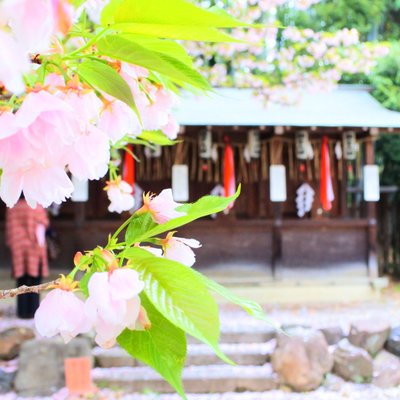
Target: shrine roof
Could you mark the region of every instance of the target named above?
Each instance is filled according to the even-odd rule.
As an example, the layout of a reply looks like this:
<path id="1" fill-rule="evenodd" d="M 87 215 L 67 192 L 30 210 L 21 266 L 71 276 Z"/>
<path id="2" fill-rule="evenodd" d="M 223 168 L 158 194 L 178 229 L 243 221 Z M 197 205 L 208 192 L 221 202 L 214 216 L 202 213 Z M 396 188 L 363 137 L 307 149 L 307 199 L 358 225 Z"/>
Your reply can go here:
<path id="1" fill-rule="evenodd" d="M 335 89 L 329 92 L 309 93 L 304 93 L 298 103 L 294 105 L 281 105 L 272 103 L 265 107 L 262 102 L 254 96 L 252 89 L 217 88 L 209 95 L 197 96 L 191 93 L 184 93 L 175 113 L 180 124 L 188 126 L 263 126 L 336 127 L 396 128 L 400 128 L 400 112 L 396 112 L 385 109 L 381 104 L 372 97 L 367 86 L 353 85 L 340 85 Z"/>

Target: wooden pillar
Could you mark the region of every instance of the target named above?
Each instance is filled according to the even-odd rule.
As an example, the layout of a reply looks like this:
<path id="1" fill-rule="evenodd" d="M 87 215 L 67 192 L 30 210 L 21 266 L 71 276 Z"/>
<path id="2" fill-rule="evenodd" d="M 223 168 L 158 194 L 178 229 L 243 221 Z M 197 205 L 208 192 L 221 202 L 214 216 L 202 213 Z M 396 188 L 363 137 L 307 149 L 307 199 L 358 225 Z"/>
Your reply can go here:
<path id="1" fill-rule="evenodd" d="M 81 228 L 85 221 L 85 203 L 83 202 L 75 202 L 74 205 L 74 225 L 77 229 Z"/>
<path id="2" fill-rule="evenodd" d="M 276 273 L 277 267 L 281 264 L 282 256 L 282 203 L 274 202 L 272 205 L 273 216 L 272 237 L 271 265 L 273 278 L 276 278 Z M 283 160 L 282 154 L 283 152 L 283 142 L 281 136 L 274 136 L 272 140 L 271 147 L 271 153 L 270 157 L 271 161 L 271 165 L 278 165 L 282 164 Z"/>
<path id="3" fill-rule="evenodd" d="M 369 277 L 373 279 L 378 277 L 379 273 L 377 255 L 377 231 L 376 208 L 376 203 L 372 202 L 367 202 L 367 218 L 368 222 L 367 233 L 367 262 L 369 274 Z M 371 165 L 375 163 L 374 144 L 373 138 L 369 136 L 366 141 L 365 146 L 365 159 L 366 165 Z"/>
<path id="4" fill-rule="evenodd" d="M 337 169 L 341 171 L 341 176 L 339 176 L 340 182 L 340 214 L 342 218 L 344 218 L 348 217 L 347 198 L 348 173 L 348 161 L 344 158 L 343 154 L 341 160 L 338 160 L 338 167 L 340 166 L 341 167 Z M 342 137 L 342 148 L 344 148 L 344 142 Z"/>
<path id="5" fill-rule="evenodd" d="M 74 243 L 75 251 L 82 251 L 82 244 L 84 241 L 82 230 L 85 220 L 85 203 L 83 202 L 75 202 L 74 205 L 74 232 L 70 233 L 74 235 Z"/>

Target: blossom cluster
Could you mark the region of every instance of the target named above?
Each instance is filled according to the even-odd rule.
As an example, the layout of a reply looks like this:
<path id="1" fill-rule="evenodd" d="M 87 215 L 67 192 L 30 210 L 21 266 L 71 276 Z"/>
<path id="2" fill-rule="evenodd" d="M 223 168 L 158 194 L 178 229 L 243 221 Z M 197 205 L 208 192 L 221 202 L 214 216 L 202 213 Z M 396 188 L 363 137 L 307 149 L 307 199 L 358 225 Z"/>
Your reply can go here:
<path id="1" fill-rule="evenodd" d="M 78 285 L 71 277 L 62 277 L 41 303 L 35 315 L 35 324 L 38 331 L 43 337 L 51 337 L 60 334 L 66 343 L 76 336 L 94 329 L 96 333 L 95 341 L 100 347 L 109 348 L 115 345 L 117 338 L 124 329 L 137 330 L 149 329 L 151 325 L 145 309 L 141 306 L 140 295 L 144 288 L 144 283 L 139 277 L 138 273 L 128 265 L 120 267 L 120 261 L 111 250 L 103 249 L 98 249 L 96 256 L 101 259 L 100 269 L 91 274 L 87 287 L 89 295 L 85 301 L 74 295 Z M 157 256 L 173 260 L 190 267 L 195 263 L 195 256 L 191 248 L 197 248 L 201 246 L 198 240 L 174 237 L 174 232 L 169 232 L 165 239 L 157 239 L 157 243 L 162 248 L 137 245 Z M 157 196 L 146 195 L 143 207 L 136 212 L 136 217 L 148 212 L 155 223 L 166 223 L 171 219 L 180 217 L 186 214 L 175 209 L 180 205 L 173 201 L 171 189 L 166 189 Z M 85 256 L 80 252 L 75 255 L 74 262 L 77 268 L 85 268 L 91 253 Z"/>
<path id="2" fill-rule="evenodd" d="M 145 131 L 160 130 L 170 139 L 176 139 L 179 128 L 171 113 L 176 98 L 162 86 L 149 78 L 149 70 L 128 63 L 99 56 L 99 61 L 114 69 L 129 87 L 137 110 L 118 99 L 89 85 L 80 75 L 76 67 L 82 60 L 71 57 L 82 44 L 80 39 L 70 34 L 74 21 L 79 17 L 79 10 L 75 9 L 68 0 L 5 0 L 0 3 L 0 126 L 0 170 L 1 174 L 0 197 L 10 208 L 16 203 L 22 192 L 30 206 L 35 207 L 37 203 L 47 208 L 52 203 L 59 204 L 71 196 L 74 189 L 71 176 L 81 181 L 101 179 L 109 169 L 113 147 L 119 149 Z M 130 190 L 121 186 L 118 174 L 113 174 L 111 187 L 114 191 L 111 197 L 118 195 L 118 189 L 125 193 Z M 88 10 L 100 2 L 94 1 L 82 5 Z M 126 202 L 115 211 L 127 210 L 130 205 Z"/>
<path id="3" fill-rule="evenodd" d="M 96 272 L 91 276 L 88 287 L 89 295 L 85 303 L 74 294 L 76 283 L 66 278 L 61 280 L 60 284 L 46 296 L 35 314 L 35 324 L 39 333 L 47 338 L 60 334 L 66 343 L 79 334 L 85 333 L 94 327 L 96 331 L 96 343 L 105 348 L 112 347 L 116 342 L 117 336 L 126 328 L 133 330 L 147 323 L 143 318 L 144 312 L 140 313 L 140 299 L 138 295 L 143 289 L 144 284 L 139 278 L 137 272 L 128 268 L 118 268 L 112 269 L 110 265 L 109 271 Z"/>
<path id="4" fill-rule="evenodd" d="M 264 29 L 250 28 L 246 31 L 242 30 L 234 30 L 233 35 L 240 42 L 211 44 L 199 43 L 188 43 L 188 50 L 196 59 L 196 65 L 214 86 L 229 86 L 253 88 L 257 97 L 266 103 L 275 102 L 284 104 L 297 102 L 305 91 L 324 91 L 333 89 L 345 74 L 369 74 L 376 65 L 378 60 L 388 54 L 389 48 L 386 44 L 360 42 L 357 30 L 346 28 L 333 33 L 327 32 L 315 32 L 310 29 L 300 29 L 290 26 L 278 30 L 280 23 L 276 18 L 276 8 L 290 2 L 285 0 L 267 1 L 269 6 L 264 6 L 264 1 L 248 0 L 237 0 L 230 3 L 228 11 L 250 23 L 261 23 L 269 26 Z M 318 2 L 311 0 L 291 2 L 289 6 L 304 10 Z"/>

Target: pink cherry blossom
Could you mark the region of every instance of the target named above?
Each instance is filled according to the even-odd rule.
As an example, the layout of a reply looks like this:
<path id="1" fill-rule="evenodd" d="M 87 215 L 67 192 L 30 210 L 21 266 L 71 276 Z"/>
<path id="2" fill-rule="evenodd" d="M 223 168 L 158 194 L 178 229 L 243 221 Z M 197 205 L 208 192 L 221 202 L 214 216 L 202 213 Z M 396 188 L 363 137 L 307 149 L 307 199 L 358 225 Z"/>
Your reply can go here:
<path id="1" fill-rule="evenodd" d="M 129 211 L 134 207 L 135 203 L 132 186 L 126 182 L 120 179 L 116 179 L 118 180 L 108 182 L 106 187 L 108 199 L 110 200 L 110 204 L 108 208 L 109 211 L 112 212 L 122 213 L 124 211 Z"/>
<path id="2" fill-rule="evenodd" d="M 175 119 L 170 115 L 169 114 L 168 122 L 162 129 L 163 132 L 169 139 L 174 140 L 177 138 L 179 131 L 179 125 Z"/>
<path id="3" fill-rule="evenodd" d="M 54 21 L 54 25 L 53 34 L 59 34 L 65 36 L 71 28 L 74 20 L 76 17 L 75 9 L 69 0 L 51 0 L 51 3 Z"/>
<path id="4" fill-rule="evenodd" d="M 65 103 L 44 91 L 36 93 L 28 93 L 22 105 L 13 118 L 10 114 L 3 114 L 2 119 L 7 118 L 7 134 L 0 138 L 0 167 L 3 171 L 2 176 L 2 183 L 0 189 L 0 196 L 10 207 L 14 205 L 23 190 L 29 204 L 34 207 L 37 202 L 46 207 L 53 202 L 60 203 L 70 196 L 73 190 L 73 186 L 65 171 L 65 166 L 60 160 L 65 145 L 71 143 L 74 137 L 74 130 L 75 124 L 72 118 L 72 111 Z M 12 127 L 9 125 L 12 120 Z"/>
<path id="5" fill-rule="evenodd" d="M 131 85 L 132 91 L 135 98 L 136 104 L 140 114 L 144 130 L 158 130 L 165 126 L 169 123 L 169 116 L 175 101 L 174 97 L 163 88 L 146 82 L 144 93 L 135 82 Z"/>
<path id="6" fill-rule="evenodd" d="M 143 196 L 143 205 L 141 209 L 136 212 L 139 213 L 150 212 L 153 220 L 159 224 L 163 224 L 167 222 L 172 219 L 180 217 L 186 214 L 183 212 L 176 211 L 176 208 L 181 204 L 174 202 L 171 189 L 165 189 L 157 196 L 148 194 Z"/>
<path id="7" fill-rule="evenodd" d="M 28 56 L 24 50 L 13 38 L 10 34 L 0 30 L 0 82 L 3 83 L 8 90 L 18 95 L 25 91 L 25 85 L 23 79 L 23 74 L 28 72 L 30 68 L 30 64 Z"/>
<path id="8" fill-rule="evenodd" d="M 1 177 L 0 196 L 9 208 L 15 205 L 23 191 L 26 200 L 29 205 L 34 208 L 38 202 L 44 207 L 48 207 L 53 203 L 59 204 L 71 196 L 74 187 L 63 167 L 53 165 L 41 166 L 27 164 L 26 169 L 18 169 L 14 170 L 4 169 Z"/>
<path id="9" fill-rule="evenodd" d="M 137 295 L 144 289 L 144 284 L 139 278 L 137 272 L 128 268 L 119 268 L 106 272 L 95 272 L 90 279 L 88 286 L 89 294 L 85 307 L 87 316 L 91 321 L 96 331 L 96 342 L 102 347 L 107 348 L 111 347 L 116 343 L 116 339 L 125 328 L 131 329 L 135 329 L 140 310 L 140 299 Z"/>
<path id="10" fill-rule="evenodd" d="M 133 137 L 140 135 L 141 131 L 141 126 L 138 117 L 130 107 L 121 101 L 115 99 L 111 100 L 104 100 L 104 105 L 101 111 L 98 125 L 99 129 L 106 133 L 112 142 L 113 143 L 117 142 L 126 135 Z"/>
<path id="11" fill-rule="evenodd" d="M 72 110 L 78 127 L 75 132 L 75 136 L 73 141 L 68 148 L 63 149 L 63 161 L 68 167 L 71 173 L 80 180 L 88 180 L 98 179 L 104 176 L 108 169 L 108 164 L 110 160 L 110 146 L 109 139 L 106 133 L 97 127 L 102 106 L 102 102 L 93 91 L 81 86 L 75 77 L 72 81 L 67 83 L 67 87 L 63 91 L 59 91 L 56 96 L 65 101 Z"/>
<path id="12" fill-rule="evenodd" d="M 50 0 L 4 0 L 1 4 L 0 12 L 3 16 L 3 20 L 7 20 L 18 43 L 25 49 L 27 53 L 34 53 L 46 51 L 50 48 L 51 38 L 55 30 L 55 23 L 52 5 Z"/>
<path id="13" fill-rule="evenodd" d="M 107 173 L 108 169 L 108 164 L 110 160 L 110 151 L 109 140 L 106 134 L 95 126 L 90 124 L 88 124 L 85 131 L 81 132 L 74 142 L 69 148 L 65 149 L 64 159 L 71 173 L 80 180 L 90 180 L 99 179 Z"/>
<path id="14" fill-rule="evenodd" d="M 0 126 L 1 124 L 0 140 L 6 138 L 15 134 L 18 129 L 15 117 L 15 114 L 10 111 L 5 111 L 1 112 L 0 110 Z"/>
<path id="15" fill-rule="evenodd" d="M 90 325 L 87 320 L 84 310 L 84 302 L 77 297 L 72 291 L 56 288 L 48 293 L 40 305 L 34 316 L 35 324 L 37 330 L 41 336 L 48 337 L 52 337 L 60 334 L 66 343 L 79 334 L 90 331 Z"/>
<path id="16" fill-rule="evenodd" d="M 201 243 L 194 239 L 189 239 L 177 237 L 173 237 L 173 233 L 169 233 L 163 241 L 164 257 L 178 262 L 189 267 L 193 266 L 195 262 L 196 258 L 192 248 L 201 248 Z"/>

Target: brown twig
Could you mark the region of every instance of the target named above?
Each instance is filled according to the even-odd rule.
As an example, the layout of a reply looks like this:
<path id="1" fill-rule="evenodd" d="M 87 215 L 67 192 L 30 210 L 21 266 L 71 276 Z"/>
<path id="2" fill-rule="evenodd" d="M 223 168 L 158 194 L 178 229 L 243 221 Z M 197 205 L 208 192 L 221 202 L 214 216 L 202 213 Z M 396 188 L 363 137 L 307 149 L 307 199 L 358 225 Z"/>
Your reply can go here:
<path id="1" fill-rule="evenodd" d="M 48 289 L 52 286 L 56 285 L 59 281 L 59 279 L 53 281 L 34 286 L 28 286 L 24 285 L 17 288 L 12 289 L 0 290 L 0 299 L 13 298 L 19 295 L 30 293 L 39 293 Z"/>

